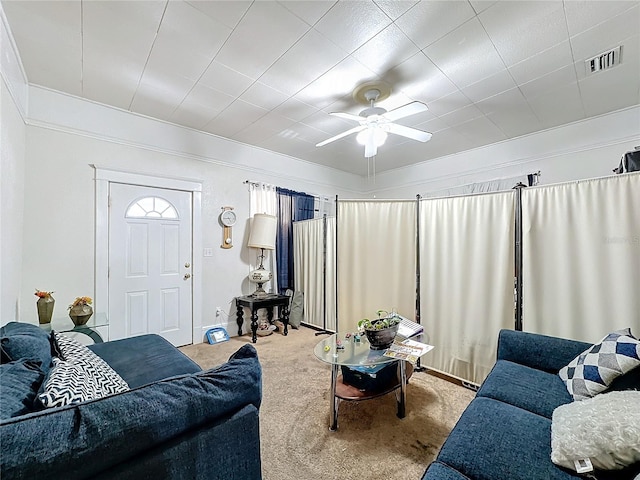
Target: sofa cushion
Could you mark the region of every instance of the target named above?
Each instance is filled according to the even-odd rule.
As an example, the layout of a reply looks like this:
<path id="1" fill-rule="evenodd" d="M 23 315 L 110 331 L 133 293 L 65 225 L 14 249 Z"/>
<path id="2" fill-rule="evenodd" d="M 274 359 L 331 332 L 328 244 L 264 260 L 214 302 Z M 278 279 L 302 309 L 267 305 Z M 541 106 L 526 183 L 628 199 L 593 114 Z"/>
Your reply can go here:
<path id="1" fill-rule="evenodd" d="M 640 366 L 640 341 L 631 335 L 630 328 L 610 333 L 599 342 L 590 347 L 577 356 L 566 366 L 560 370 L 558 374 L 565 384 L 567 389 L 572 396 L 574 400 L 583 400 L 605 391 L 616 378 Z"/>
<path id="2" fill-rule="evenodd" d="M 0 365 L 0 420 L 29 413 L 34 410 L 34 401 L 38 390 L 44 379 L 44 374 L 40 368 L 40 363 L 31 360 L 22 359 Z"/>
<path id="3" fill-rule="evenodd" d="M 474 480 L 531 480 L 532 478 L 550 480 L 575 480 L 579 477 L 555 465 L 550 461 L 551 449 L 550 441 L 551 420 L 523 409 L 489 398 L 480 397 L 473 400 L 463 414 L 443 446 L 436 460 L 445 464 Z"/>
<path id="4" fill-rule="evenodd" d="M 2 455 L 2 478 L 64 478 L 68 480 L 79 478 L 91 478 L 115 465 L 140 456 L 153 444 L 159 445 L 190 431 L 228 416 L 249 404 L 259 408 L 261 401 L 261 370 L 255 349 L 250 345 L 245 345 L 230 358 L 229 362 L 211 370 L 167 379 L 119 394 L 79 404 L 36 412 L 0 423 L 0 434 L 3 444 L 3 452 L 16 452 L 10 455 Z"/>
<path id="5" fill-rule="evenodd" d="M 606 470 L 620 469 L 640 461 L 640 391 L 625 391 L 604 393 L 593 398 L 559 407 L 553 412 L 551 441 L 552 451 L 551 459 L 554 463 L 576 470 L 574 462 L 589 458 L 594 468 Z"/>
<path id="6" fill-rule="evenodd" d="M 166 378 L 185 374 L 198 372 L 202 370 L 198 365 L 177 349 L 165 339 L 157 335 L 149 334 L 125 339 L 90 345 L 89 348 L 103 359 L 127 382 L 130 387 L 134 388 Z"/>
<path id="7" fill-rule="evenodd" d="M 557 374 L 549 373 L 504 360 L 498 360 L 494 366 L 491 372 L 478 391 L 477 396 L 491 398 L 505 402 L 551 419 L 555 407 L 568 403 L 573 400 Z"/>
<path id="8" fill-rule="evenodd" d="M 14 361 L 21 359 L 30 359 L 41 363 L 40 369 L 46 374 L 51 366 L 52 354 L 51 334 L 36 325 L 27 323 L 15 322 L 10 322 L 0 328 L 0 343 L 5 356 Z"/>
<path id="9" fill-rule="evenodd" d="M 423 480 L 469 480 L 469 477 L 465 476 L 448 466 L 442 463 L 435 461 L 428 467 L 422 479 Z"/>

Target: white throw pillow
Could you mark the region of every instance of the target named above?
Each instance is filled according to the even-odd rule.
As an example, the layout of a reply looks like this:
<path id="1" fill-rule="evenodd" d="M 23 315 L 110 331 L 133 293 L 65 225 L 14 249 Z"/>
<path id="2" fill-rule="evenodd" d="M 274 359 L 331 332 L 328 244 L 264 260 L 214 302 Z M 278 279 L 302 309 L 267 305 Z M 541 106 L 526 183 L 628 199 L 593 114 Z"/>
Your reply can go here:
<path id="1" fill-rule="evenodd" d="M 552 418 L 551 436 L 552 460 L 554 464 L 575 470 L 575 461 L 589 458 L 594 468 L 605 470 L 621 469 L 640 460 L 640 391 L 614 391 L 598 395 L 593 398 L 560 406 L 554 410 Z"/>

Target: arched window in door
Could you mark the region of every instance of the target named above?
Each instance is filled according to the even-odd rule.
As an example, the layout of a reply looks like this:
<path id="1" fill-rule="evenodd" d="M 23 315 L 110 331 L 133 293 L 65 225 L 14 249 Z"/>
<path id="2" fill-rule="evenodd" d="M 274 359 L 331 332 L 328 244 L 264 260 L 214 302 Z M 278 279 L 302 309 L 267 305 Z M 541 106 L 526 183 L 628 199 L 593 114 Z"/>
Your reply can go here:
<path id="1" fill-rule="evenodd" d="M 171 203 L 164 199 L 159 197 L 145 197 L 134 202 L 127 208 L 125 216 L 127 218 L 148 218 L 171 219 L 179 219 L 176 208 Z"/>

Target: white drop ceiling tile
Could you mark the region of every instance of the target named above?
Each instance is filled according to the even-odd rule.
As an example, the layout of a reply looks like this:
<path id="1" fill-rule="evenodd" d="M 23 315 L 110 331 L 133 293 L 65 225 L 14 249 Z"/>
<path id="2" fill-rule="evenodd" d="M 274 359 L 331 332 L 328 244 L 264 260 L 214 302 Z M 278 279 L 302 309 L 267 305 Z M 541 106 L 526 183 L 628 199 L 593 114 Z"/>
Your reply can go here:
<path id="1" fill-rule="evenodd" d="M 476 13 L 480 13 L 490 7 L 496 3 L 497 3 L 497 0 L 469 0 Z"/>
<path id="2" fill-rule="evenodd" d="M 395 22 L 404 32 L 419 48 L 423 49 L 475 16 L 475 12 L 468 2 L 454 1 L 423 1 L 413 7 Z"/>
<path id="3" fill-rule="evenodd" d="M 462 91 L 468 98 L 474 102 L 480 101 L 487 98 L 516 87 L 516 85 L 511 75 L 508 70 L 504 69 L 493 75 L 462 89 Z"/>
<path id="4" fill-rule="evenodd" d="M 235 0 L 231 1 L 225 0 L 220 1 L 210 0 L 188 0 L 188 3 L 208 16 L 230 28 L 234 28 L 238 23 L 251 5 L 253 1 Z"/>
<path id="5" fill-rule="evenodd" d="M 337 65 L 296 94 L 295 98 L 301 101 L 321 109 L 327 106 L 346 95 L 350 94 L 358 85 L 376 78 L 375 73 L 365 67 L 353 57 L 349 56 Z"/>
<path id="6" fill-rule="evenodd" d="M 376 35 L 392 22 L 386 14 L 372 2 L 348 1 L 336 3 L 317 23 L 314 28 L 347 52 L 351 53 Z"/>
<path id="7" fill-rule="evenodd" d="M 382 79 L 393 85 L 396 91 L 401 91 L 406 95 L 414 100 L 420 101 L 428 103 L 456 92 L 459 89 L 421 52 L 420 52 L 393 69 L 386 75 Z"/>
<path id="8" fill-rule="evenodd" d="M 570 38 L 571 44 L 575 60 L 585 60 L 623 43 L 623 41 L 633 35 L 638 33 L 640 18 L 640 2 L 636 6 L 603 22 L 594 27 Z"/>
<path id="9" fill-rule="evenodd" d="M 214 60 L 209 66 L 200 79 L 198 83 L 215 89 L 232 96 L 240 96 L 250 85 L 254 83 L 254 79 L 236 71 L 219 62 Z"/>
<path id="10" fill-rule="evenodd" d="M 425 49 L 423 51 L 435 65 L 439 67 L 448 78 L 460 88 L 470 85 L 490 76 L 497 71 L 504 69 L 505 65 L 479 21 L 474 18 L 445 36 Z"/>
<path id="11" fill-rule="evenodd" d="M 288 129 L 295 133 L 295 137 L 300 140 L 308 142 L 314 145 L 326 139 L 327 137 L 327 133 L 320 130 L 302 123 L 297 123 L 293 125 Z"/>
<path id="12" fill-rule="evenodd" d="M 152 71 L 158 74 L 171 74 L 178 72 L 182 76 L 191 80 L 196 81 L 202 76 L 211 61 L 209 57 L 204 55 L 196 50 L 185 48 L 181 45 L 176 43 L 166 36 L 158 36 L 146 64 L 145 71 Z"/>
<path id="13" fill-rule="evenodd" d="M 546 75 L 526 83 L 520 85 L 519 87 L 525 98 L 529 99 L 543 94 L 556 89 L 564 85 L 575 84 L 577 80 L 574 66 L 571 64 Z"/>
<path id="14" fill-rule="evenodd" d="M 235 99 L 234 97 L 200 84 L 196 84 L 183 101 L 181 106 L 185 105 L 187 109 L 192 110 L 194 106 L 201 105 L 205 108 L 216 112 L 216 115 L 226 109 Z"/>
<path id="15" fill-rule="evenodd" d="M 274 135 L 276 132 L 268 126 L 263 124 L 259 125 L 254 123 L 234 134 L 231 138 L 237 141 L 252 145 L 258 145 Z"/>
<path id="16" fill-rule="evenodd" d="M 419 123 L 411 125 L 418 129 L 432 133 L 448 129 L 450 126 L 437 116 L 431 119 L 424 122 Z"/>
<path id="17" fill-rule="evenodd" d="M 519 89 L 516 88 L 502 93 L 478 103 L 479 108 L 487 114 L 487 118 L 493 122 L 508 138 L 512 138 L 539 130 L 543 127 L 539 120 L 523 96 Z"/>
<path id="18" fill-rule="evenodd" d="M 427 104 L 431 113 L 439 117 L 461 109 L 472 104 L 470 101 L 461 91 L 456 91 L 454 93 L 441 98 Z"/>
<path id="19" fill-rule="evenodd" d="M 469 139 L 475 146 L 486 145 L 507 139 L 507 136 L 490 120 L 484 116 L 456 125 L 454 130 Z"/>
<path id="20" fill-rule="evenodd" d="M 290 11 L 310 25 L 312 26 L 330 10 L 336 2 L 335 0 L 327 1 L 328 0 L 320 1 L 296 0 L 287 0 L 278 2 Z"/>
<path id="21" fill-rule="evenodd" d="M 393 67 L 414 56 L 420 50 L 396 25 L 392 24 L 386 28 L 354 52 L 353 56 L 364 65 L 377 74 L 382 76 Z"/>
<path id="22" fill-rule="evenodd" d="M 273 112 L 297 122 L 315 113 L 319 109 L 294 98 L 290 98 L 284 102 L 273 110 Z"/>
<path id="23" fill-rule="evenodd" d="M 229 36 L 233 29 L 206 15 L 202 15 L 202 12 L 185 1 L 173 0 L 168 3 L 162 19 L 156 43 L 161 40 L 170 41 L 182 47 L 184 51 L 193 51 L 212 59 Z"/>
<path id="24" fill-rule="evenodd" d="M 220 116 L 222 116 L 228 119 L 241 119 L 241 121 L 246 123 L 247 125 L 256 121 L 263 116 L 268 113 L 268 110 L 251 104 L 241 100 L 235 100 L 231 105 L 224 110 Z"/>
<path id="25" fill-rule="evenodd" d="M 347 53 L 321 34 L 314 30 L 310 30 L 294 45 L 283 55 L 260 77 L 260 81 L 290 96 L 296 93 L 336 65 L 347 56 Z"/>
<path id="26" fill-rule="evenodd" d="M 585 1 L 580 1 L 574 0 L 565 2 L 565 10 L 567 23 L 570 36 L 573 36 L 597 25 L 637 5 L 637 1 L 614 1 L 610 0 L 604 1 L 595 1 L 591 0 Z"/>
<path id="27" fill-rule="evenodd" d="M 511 74 L 519 85 L 543 76 L 569 64 L 573 63 L 570 41 L 566 40 L 508 67 Z"/>
<path id="28" fill-rule="evenodd" d="M 300 122 L 319 130 L 320 130 L 326 133 L 328 137 L 331 136 L 336 135 L 342 132 L 350 129 L 358 125 L 358 123 L 349 121 L 330 115 L 323 111 L 317 111 L 317 112 L 305 118 Z"/>
<path id="29" fill-rule="evenodd" d="M 466 106 L 462 108 L 446 114 L 440 115 L 439 118 L 446 123 L 451 126 L 455 126 L 469 121 L 469 120 L 485 116 L 479 108 L 472 104 Z"/>
<path id="30" fill-rule="evenodd" d="M 103 56 L 104 62 L 84 62 L 83 71 L 82 92 L 84 97 L 94 101 L 124 109 L 128 109 L 138 86 L 139 78 L 142 70 L 139 65 L 134 65 L 130 66 L 126 63 L 122 63 L 117 60 L 113 61 L 106 61 L 107 56 Z"/>
<path id="31" fill-rule="evenodd" d="M 177 124 L 187 126 L 196 129 L 201 129 L 221 112 L 205 105 L 196 104 L 191 102 L 184 102 L 171 114 L 170 121 Z"/>
<path id="32" fill-rule="evenodd" d="M 290 97 L 260 82 L 256 82 L 248 88 L 240 97 L 240 99 L 247 102 L 265 109 L 270 110 L 281 104 Z"/>
<path id="33" fill-rule="evenodd" d="M 253 3 L 218 54 L 216 60 L 234 70 L 242 73 L 252 78 L 257 78 L 265 72 L 272 63 L 276 60 L 307 32 L 309 27 L 306 23 L 276 2 L 259 1 Z"/>
<path id="34" fill-rule="evenodd" d="M 565 85 L 536 97 L 528 99 L 528 103 L 534 111 L 544 127 L 548 128 L 583 119 L 585 115 L 577 82 L 573 84 Z"/>
<path id="35" fill-rule="evenodd" d="M 407 1 L 401 0 L 375 0 L 376 5 L 388 16 L 394 21 L 405 13 L 411 8 L 419 2 L 416 0 Z"/>
<path id="36" fill-rule="evenodd" d="M 579 82 L 586 114 L 590 116 L 604 113 L 622 108 L 631 105 L 636 98 L 640 82 L 640 36 L 636 36 L 623 43 L 628 47 L 622 57 L 622 63 L 609 70 L 602 71 L 582 78 Z M 633 78 L 637 80 L 628 81 Z"/>
<path id="37" fill-rule="evenodd" d="M 220 115 L 219 115 L 202 127 L 203 131 L 225 138 L 230 138 L 244 128 L 251 124 L 249 122 L 245 122 L 240 119 L 235 119 L 231 120 Z"/>
<path id="38" fill-rule="evenodd" d="M 147 68 L 144 73 L 137 90 L 136 95 L 147 92 L 145 90 L 152 90 L 163 96 L 162 100 L 166 100 L 170 102 L 175 102 L 178 106 L 195 85 L 193 81 L 176 73 L 170 73 L 154 71 Z"/>
<path id="39" fill-rule="evenodd" d="M 164 90 L 155 88 L 151 86 L 143 86 L 141 85 L 132 102 L 130 107 L 130 111 L 145 115 L 162 120 L 170 121 L 172 114 L 181 102 L 172 97 L 168 96 Z"/>
<path id="40" fill-rule="evenodd" d="M 512 65 L 553 46 L 567 39 L 568 35 L 562 1 L 539 1 L 535 1 L 499 2 L 482 12 L 478 17 L 501 56 L 508 66 Z"/>
<path id="41" fill-rule="evenodd" d="M 274 133 L 279 134 L 291 128 L 296 122 L 290 119 L 276 113 L 270 112 L 257 120 L 253 125 L 262 126 L 266 128 L 270 128 Z"/>

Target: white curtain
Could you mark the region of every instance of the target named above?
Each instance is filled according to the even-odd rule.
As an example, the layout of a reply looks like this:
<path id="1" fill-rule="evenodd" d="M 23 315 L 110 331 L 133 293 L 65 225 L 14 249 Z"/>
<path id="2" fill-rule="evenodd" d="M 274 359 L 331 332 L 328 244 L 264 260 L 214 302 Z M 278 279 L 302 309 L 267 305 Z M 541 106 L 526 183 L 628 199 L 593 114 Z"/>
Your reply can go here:
<path id="1" fill-rule="evenodd" d="M 264 213 L 276 216 L 278 215 L 277 204 L 276 186 L 259 182 L 248 182 L 250 194 L 250 216 L 252 220 L 255 213 Z M 264 264 L 265 268 L 272 272 L 273 278 L 271 281 L 266 283 L 263 287 L 266 291 L 277 292 L 277 267 L 276 254 L 275 250 L 269 251 L 265 250 L 265 255 Z M 261 251 L 254 249 L 249 249 L 251 257 L 250 266 L 250 272 L 259 266 L 260 261 L 258 257 Z M 251 223 L 248 227 L 251 228 Z"/>
<path id="2" fill-rule="evenodd" d="M 304 322 L 328 330 L 335 331 L 335 217 L 327 217 L 326 222 L 327 227 L 326 240 L 326 291 L 323 273 L 325 236 L 324 227 L 324 219 L 319 219 L 294 222 L 293 228 L 294 236 L 294 250 L 295 290 L 303 292 L 304 297 Z"/>
<path id="3" fill-rule="evenodd" d="M 528 175 L 517 175 L 519 176 L 508 177 L 495 179 L 483 182 L 470 183 L 451 187 L 430 192 L 421 195 L 426 198 L 447 197 L 452 196 L 494 192 L 511 190 L 516 184 L 521 183 L 528 186 Z M 540 172 L 533 174 L 534 184 L 538 183 Z"/>
<path id="4" fill-rule="evenodd" d="M 640 172 L 603 178 L 525 189 L 522 193 L 523 215 L 523 329 L 528 331 L 592 342 L 596 341 L 612 330 L 630 327 L 635 335 L 640 335 Z"/>
<path id="5" fill-rule="evenodd" d="M 495 363 L 498 333 L 501 328 L 514 328 L 514 249 L 515 191 L 472 196 L 425 200 L 420 202 L 421 321 L 435 349 L 423 358 L 424 365 L 475 383 L 481 383 Z"/>
<path id="6" fill-rule="evenodd" d="M 338 309 L 338 330 L 343 331 L 355 330 L 360 319 L 375 317 L 376 311 L 381 309 L 389 311 L 395 308 L 398 313 L 412 319 L 415 315 L 416 227 L 416 201 L 362 201 L 340 200 L 338 204 L 337 228 L 338 232 L 337 253 Z"/>

